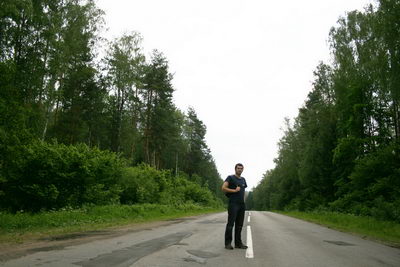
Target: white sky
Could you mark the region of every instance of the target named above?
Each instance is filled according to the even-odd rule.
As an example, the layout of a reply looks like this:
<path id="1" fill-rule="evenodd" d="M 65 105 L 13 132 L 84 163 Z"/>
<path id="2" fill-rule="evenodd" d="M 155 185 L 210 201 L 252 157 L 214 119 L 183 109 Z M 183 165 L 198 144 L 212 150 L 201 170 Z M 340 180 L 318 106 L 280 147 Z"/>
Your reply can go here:
<path id="1" fill-rule="evenodd" d="M 169 61 L 170 72 L 174 74 L 173 84 L 175 89 L 174 97 L 176 106 L 184 112 L 191 105 L 207 127 L 206 141 L 211 150 L 222 178 L 234 172 L 234 166 L 238 161 L 244 164 L 244 174 L 250 189 L 256 186 L 265 171 L 274 167 L 273 159 L 277 157 L 277 144 L 283 133 L 284 117 L 294 118 L 307 97 L 313 78 L 313 72 L 320 61 L 330 61 L 328 41 L 330 27 L 335 26 L 338 18 L 355 9 L 361 10 L 374 0 L 294 0 L 278 1 L 254 0 L 97 0 L 98 7 L 106 12 L 106 23 L 109 30 L 105 36 L 110 39 L 121 36 L 124 32 L 137 31 L 144 37 L 143 47 L 148 57 L 153 49 L 161 50 Z"/>

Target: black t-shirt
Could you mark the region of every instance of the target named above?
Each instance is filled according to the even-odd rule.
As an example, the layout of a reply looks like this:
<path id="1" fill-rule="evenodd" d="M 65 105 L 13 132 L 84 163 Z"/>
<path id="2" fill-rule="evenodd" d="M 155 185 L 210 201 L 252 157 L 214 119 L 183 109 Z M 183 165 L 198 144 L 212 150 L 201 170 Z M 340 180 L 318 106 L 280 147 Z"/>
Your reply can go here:
<path id="1" fill-rule="evenodd" d="M 236 189 L 237 186 L 240 186 L 240 190 L 239 192 L 231 193 L 226 193 L 226 194 L 229 198 L 230 203 L 231 202 L 235 202 L 244 203 L 245 187 L 246 189 L 247 185 L 246 181 L 244 177 L 238 178 L 234 175 L 229 175 L 225 180 L 225 182 L 228 182 L 228 188 L 232 189 Z"/>

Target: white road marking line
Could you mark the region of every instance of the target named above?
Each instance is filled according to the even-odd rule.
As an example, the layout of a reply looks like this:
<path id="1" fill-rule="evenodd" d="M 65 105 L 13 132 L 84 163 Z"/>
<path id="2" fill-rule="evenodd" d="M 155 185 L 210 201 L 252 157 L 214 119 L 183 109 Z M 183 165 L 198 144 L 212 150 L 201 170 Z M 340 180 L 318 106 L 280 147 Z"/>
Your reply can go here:
<path id="1" fill-rule="evenodd" d="M 246 258 L 254 258 L 253 248 L 252 239 L 251 230 L 250 226 L 247 226 L 247 244 L 248 248 L 246 250 Z"/>
<path id="2" fill-rule="evenodd" d="M 248 223 L 250 223 L 250 216 L 248 216 Z"/>

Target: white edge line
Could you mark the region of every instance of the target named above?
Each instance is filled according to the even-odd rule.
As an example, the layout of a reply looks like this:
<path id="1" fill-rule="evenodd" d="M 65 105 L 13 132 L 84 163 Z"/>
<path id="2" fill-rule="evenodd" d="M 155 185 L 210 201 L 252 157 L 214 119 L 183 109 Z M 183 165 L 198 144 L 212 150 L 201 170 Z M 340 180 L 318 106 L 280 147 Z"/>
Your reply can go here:
<path id="1" fill-rule="evenodd" d="M 248 248 L 246 250 L 246 258 L 254 258 L 253 247 L 252 241 L 251 228 L 250 226 L 247 226 L 247 244 Z"/>

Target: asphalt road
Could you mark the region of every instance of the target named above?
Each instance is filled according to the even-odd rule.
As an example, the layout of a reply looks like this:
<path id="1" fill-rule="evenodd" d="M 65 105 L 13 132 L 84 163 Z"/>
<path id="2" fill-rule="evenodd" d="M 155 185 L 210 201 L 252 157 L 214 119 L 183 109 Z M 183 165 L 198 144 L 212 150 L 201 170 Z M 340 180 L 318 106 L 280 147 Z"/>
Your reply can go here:
<path id="1" fill-rule="evenodd" d="M 236 266 L 293 266 L 297 267 L 308 266 L 358 266 L 400 266 L 400 250 L 354 236 L 289 217 L 269 212 L 253 212 L 246 212 L 245 224 L 241 238 L 249 244 L 248 250 L 241 249 L 225 250 L 223 239 L 227 213 L 221 213 L 178 220 L 168 225 L 154 227 L 128 233 L 120 236 L 98 240 L 82 244 L 78 244 L 47 251 L 40 251 L 1 263 L 2 266 L 81 266 L 85 267 L 98 266 L 225 266 L 231 267 Z"/>

